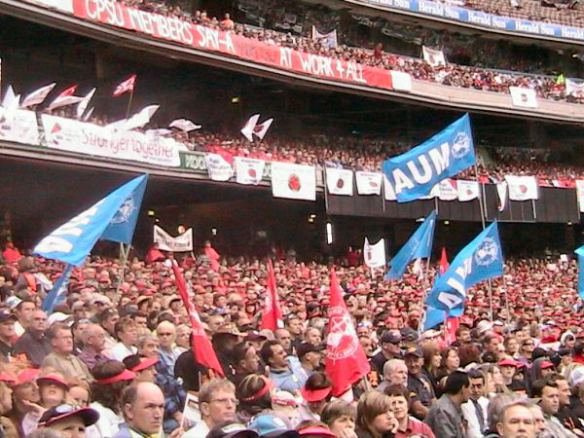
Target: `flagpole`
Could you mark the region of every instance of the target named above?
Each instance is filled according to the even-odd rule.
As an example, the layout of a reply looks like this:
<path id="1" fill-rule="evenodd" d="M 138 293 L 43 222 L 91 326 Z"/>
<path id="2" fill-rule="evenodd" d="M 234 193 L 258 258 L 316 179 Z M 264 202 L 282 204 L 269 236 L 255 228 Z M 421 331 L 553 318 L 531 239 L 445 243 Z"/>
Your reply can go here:
<path id="1" fill-rule="evenodd" d="M 122 283 L 124 282 L 126 265 L 128 260 L 129 254 L 131 247 L 130 243 L 125 250 L 124 247 L 124 243 L 120 242 L 120 260 L 121 264 L 119 276 L 120 276 L 116 290 L 116 297 L 119 297 L 119 293 Z"/>
<path id="2" fill-rule="evenodd" d="M 418 330 L 418 334 L 421 335 L 425 323 L 425 319 L 427 316 L 427 308 L 426 301 L 428 293 L 430 289 L 429 274 L 430 265 L 431 261 L 431 250 L 430 254 L 427 260 L 426 267 L 426 271 L 424 277 L 424 284 L 423 286 L 424 290 L 422 300 L 422 317 L 419 324 Z M 437 203 L 435 204 L 436 222 L 438 219 L 438 213 Z M 433 232 L 432 238 L 434 238 L 434 234 Z"/>
<path id="3" fill-rule="evenodd" d="M 324 180 L 323 183 L 324 194 L 325 204 L 325 210 L 328 216 L 328 211 L 329 207 L 328 202 L 328 196 L 327 191 L 328 193 L 327 180 L 327 174 L 326 165 L 323 169 Z"/>
<path id="4" fill-rule="evenodd" d="M 130 95 L 126 111 L 126 115 L 125 118 L 128 119 L 131 110 L 131 106 L 133 101 L 134 89 L 134 88 L 133 86 L 130 92 Z"/>

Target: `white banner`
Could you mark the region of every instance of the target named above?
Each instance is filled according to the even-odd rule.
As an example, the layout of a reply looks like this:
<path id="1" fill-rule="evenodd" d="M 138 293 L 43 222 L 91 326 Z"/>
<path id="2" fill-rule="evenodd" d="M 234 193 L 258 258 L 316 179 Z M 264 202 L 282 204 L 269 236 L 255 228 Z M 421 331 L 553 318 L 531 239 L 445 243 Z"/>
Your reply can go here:
<path id="1" fill-rule="evenodd" d="M 516 176 L 508 175 L 504 177 L 508 185 L 509 195 L 509 200 L 516 201 L 537 200 L 539 196 L 537 180 L 534 176 Z"/>
<path id="2" fill-rule="evenodd" d="M 74 12 L 73 7 L 73 0 L 27 0 L 28 2 L 41 5 L 46 7 L 55 9 L 71 14 Z"/>
<path id="3" fill-rule="evenodd" d="M 36 116 L 33 111 L 23 110 L 17 110 L 7 111 L 2 107 L 0 107 L 0 140 L 3 140 L 32 145 L 39 145 L 40 141 Z"/>
<path id="4" fill-rule="evenodd" d="M 439 182 L 439 199 L 443 201 L 450 201 L 457 200 L 458 198 L 457 181 L 452 179 L 447 178 Z"/>
<path id="5" fill-rule="evenodd" d="M 578 82 L 570 79 L 566 79 L 566 95 L 570 95 L 575 97 L 578 98 L 584 98 L 584 82 Z"/>
<path id="6" fill-rule="evenodd" d="M 457 185 L 458 197 L 459 201 L 464 202 L 471 201 L 475 199 L 479 198 L 480 194 L 479 189 L 480 191 L 480 186 L 477 181 L 457 180 Z"/>
<path id="7" fill-rule="evenodd" d="M 326 168 L 325 172 L 326 174 L 326 181 L 328 192 L 331 194 L 336 195 L 353 196 L 353 171 L 348 169 L 336 168 Z"/>
<path id="8" fill-rule="evenodd" d="M 496 185 L 497 192 L 499 200 L 498 207 L 498 211 L 502 211 L 505 210 L 507 203 L 508 192 L 507 191 L 507 183 L 504 181 L 500 182 L 499 181 Z"/>
<path id="9" fill-rule="evenodd" d="M 271 168 L 272 192 L 274 197 L 305 200 L 316 200 L 316 172 L 314 166 L 300 165 L 281 162 L 272 162 Z"/>
<path id="10" fill-rule="evenodd" d="M 363 251 L 364 261 L 367 266 L 372 269 L 378 268 L 386 266 L 386 262 L 385 245 L 384 239 L 380 239 L 375 245 L 370 244 L 367 238 L 365 238 L 364 246 Z"/>
<path id="11" fill-rule="evenodd" d="M 446 65 L 446 62 L 444 54 L 441 50 L 434 49 L 424 46 L 423 47 L 423 57 L 426 62 L 432 66 Z"/>
<path id="12" fill-rule="evenodd" d="M 319 33 L 315 26 L 312 26 L 312 39 L 319 41 L 322 45 L 328 48 L 336 48 L 338 43 L 337 42 L 337 34 L 336 30 L 326 33 Z"/>
<path id="13" fill-rule="evenodd" d="M 391 71 L 390 73 L 391 75 L 393 88 L 398 91 L 403 91 L 410 92 L 412 89 L 412 82 L 411 77 L 408 73 L 396 71 Z"/>
<path id="14" fill-rule="evenodd" d="M 357 171 L 355 174 L 357 189 L 357 193 L 360 195 L 381 195 L 382 173 L 371 172 L 361 171 Z"/>
<path id="15" fill-rule="evenodd" d="M 230 163 L 224 159 L 221 155 L 213 153 L 205 153 L 205 161 L 208 172 L 209 178 L 214 181 L 227 181 L 233 176 L 234 172 L 232 167 Z"/>
<path id="16" fill-rule="evenodd" d="M 163 166 L 176 167 L 180 166 L 179 150 L 186 150 L 185 146 L 171 139 L 157 136 L 147 136 L 143 133 L 131 131 L 118 131 L 92 124 L 64 118 L 43 114 L 42 121 L 48 148 L 84 154 L 123 160 L 129 160 Z"/>
<path id="17" fill-rule="evenodd" d="M 240 184 L 251 185 L 258 185 L 261 181 L 263 176 L 265 165 L 265 161 L 261 160 L 243 157 L 234 157 L 234 163 L 236 178 L 236 182 Z"/>
<path id="18" fill-rule="evenodd" d="M 389 182 L 385 174 L 383 175 L 384 191 L 384 199 L 387 201 L 396 201 L 397 199 L 395 192 L 392 186 Z"/>
<path id="19" fill-rule="evenodd" d="M 535 90 L 527 88 L 517 87 L 509 87 L 511 95 L 513 105 L 515 106 L 529 108 L 537 108 L 538 106 L 536 94 Z"/>
<path id="20" fill-rule="evenodd" d="M 153 241 L 158 244 L 160 250 L 176 252 L 183 252 L 192 251 L 193 249 L 192 228 L 187 229 L 185 232 L 175 237 L 170 236 L 165 230 L 154 224 L 153 233 Z"/>
<path id="21" fill-rule="evenodd" d="M 580 212 L 584 212 L 584 180 L 576 180 L 576 186 L 577 196 L 579 207 Z"/>

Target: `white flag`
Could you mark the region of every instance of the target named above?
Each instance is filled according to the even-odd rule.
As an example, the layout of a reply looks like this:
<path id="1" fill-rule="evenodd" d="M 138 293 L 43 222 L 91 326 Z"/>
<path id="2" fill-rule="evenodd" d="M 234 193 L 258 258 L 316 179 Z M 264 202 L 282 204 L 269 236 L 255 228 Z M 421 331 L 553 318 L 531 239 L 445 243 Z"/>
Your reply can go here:
<path id="1" fill-rule="evenodd" d="M 82 120 L 86 122 L 87 121 L 88 121 L 93 114 L 95 107 L 91 107 L 86 113 L 83 117 L 83 119 Z"/>
<path id="2" fill-rule="evenodd" d="M 316 200 L 316 171 L 314 166 L 301 165 L 281 162 L 271 162 L 272 193 L 274 197 L 304 200 Z"/>
<path id="3" fill-rule="evenodd" d="M 174 237 L 168 234 L 165 230 L 154 224 L 153 235 L 154 233 L 153 239 L 154 243 L 158 243 L 159 249 L 163 251 L 180 252 L 193 251 L 192 228 L 187 229 L 185 232 Z"/>
<path id="4" fill-rule="evenodd" d="M 248 141 L 253 142 L 253 133 L 259 119 L 260 115 L 261 114 L 253 114 L 249 119 L 241 130 L 241 132 Z"/>
<path id="5" fill-rule="evenodd" d="M 265 160 L 254 159 L 245 157 L 234 157 L 234 164 L 237 183 L 247 185 L 258 185 L 261 181 L 263 177 L 265 166 Z"/>
<path id="6" fill-rule="evenodd" d="M 507 184 L 505 181 L 501 181 L 496 184 L 497 192 L 499 200 L 498 207 L 498 211 L 502 211 L 506 208 L 507 202 L 508 193 L 507 188 Z"/>
<path id="7" fill-rule="evenodd" d="M 24 99 L 20 106 L 23 109 L 31 106 L 41 104 L 46 98 L 56 85 L 56 82 L 48 85 L 41 87 L 27 95 Z"/>
<path id="8" fill-rule="evenodd" d="M 270 118 L 260 124 L 256 124 L 253 130 L 253 134 L 260 138 L 262 140 L 273 122 L 274 118 Z"/>
<path id="9" fill-rule="evenodd" d="M 176 119 L 169 124 L 169 127 L 179 129 L 187 133 L 191 131 L 200 129 L 203 125 L 197 125 L 191 121 L 187 119 Z"/>
<path id="10" fill-rule="evenodd" d="M 18 104 L 20 99 L 16 95 L 12 86 L 10 85 L 9 85 L 2 101 L 2 107 L 6 108 L 10 108 L 15 106 L 16 104 L 16 109 L 18 108 Z"/>
<path id="11" fill-rule="evenodd" d="M 423 47 L 423 57 L 426 62 L 432 66 L 446 65 L 446 62 L 444 54 L 441 50 L 434 49 L 424 46 Z"/>
<path id="12" fill-rule="evenodd" d="M 392 84 L 393 89 L 399 91 L 403 91 L 410 92 L 412 89 L 412 80 L 410 74 L 404 72 L 394 71 L 393 70 L 389 73 L 391 74 Z"/>
<path id="13" fill-rule="evenodd" d="M 514 106 L 529 108 L 537 108 L 538 104 L 535 90 L 529 88 L 517 87 L 509 87 L 512 99 L 512 102 Z"/>
<path id="14" fill-rule="evenodd" d="M 335 195 L 353 196 L 353 171 L 348 169 L 336 168 L 325 168 L 326 177 L 326 181 L 328 193 Z"/>
<path id="15" fill-rule="evenodd" d="M 359 195 L 381 195 L 382 173 L 359 171 L 355 172 L 357 191 Z"/>
<path id="16" fill-rule="evenodd" d="M 480 186 L 477 181 L 457 180 L 458 200 L 462 202 L 472 201 L 473 200 L 479 198 L 480 194 Z"/>
<path id="17" fill-rule="evenodd" d="M 570 79 L 566 79 L 566 95 L 570 95 L 575 97 L 578 98 L 584 98 L 584 82 L 578 82 L 574 80 Z"/>
<path id="18" fill-rule="evenodd" d="M 384 239 L 380 239 L 375 245 L 370 244 L 367 238 L 365 238 L 364 246 L 363 251 L 364 261 L 367 266 L 372 269 L 383 267 L 386 265 L 385 244 Z"/>
<path id="19" fill-rule="evenodd" d="M 537 180 L 534 176 L 520 176 L 506 175 L 505 179 L 508 185 L 509 193 L 509 200 L 516 201 L 537 200 L 539 196 Z"/>
<path id="20" fill-rule="evenodd" d="M 206 153 L 205 156 L 205 160 L 208 172 L 209 178 L 214 181 L 227 181 L 233 176 L 234 172 L 231 164 L 220 155 L 213 153 Z"/>
<path id="21" fill-rule="evenodd" d="M 458 196 L 457 181 L 449 178 L 442 180 L 438 183 L 439 189 L 439 199 L 443 201 L 450 201 L 457 200 Z"/>
<path id="22" fill-rule="evenodd" d="M 78 104 L 76 113 L 78 119 L 82 119 L 82 117 L 86 109 L 96 90 L 96 88 L 93 88 Z"/>
<path id="23" fill-rule="evenodd" d="M 396 201 L 397 199 L 394 188 L 393 187 L 384 173 L 383 177 L 384 185 L 384 196 L 385 200 L 390 201 Z"/>
<path id="24" fill-rule="evenodd" d="M 577 196 L 579 207 L 580 212 L 584 212 L 584 180 L 576 180 L 576 186 Z"/>
<path id="25" fill-rule="evenodd" d="M 317 30 L 315 26 L 312 26 L 312 39 L 319 41 L 322 45 L 328 48 L 336 48 L 338 44 L 337 39 L 337 34 L 336 30 L 326 33 L 321 33 Z"/>
<path id="26" fill-rule="evenodd" d="M 142 110 L 135 114 L 127 120 L 123 127 L 124 130 L 130 130 L 142 127 L 149 123 L 151 119 L 155 112 L 159 109 L 159 105 L 150 105 L 143 108 Z"/>

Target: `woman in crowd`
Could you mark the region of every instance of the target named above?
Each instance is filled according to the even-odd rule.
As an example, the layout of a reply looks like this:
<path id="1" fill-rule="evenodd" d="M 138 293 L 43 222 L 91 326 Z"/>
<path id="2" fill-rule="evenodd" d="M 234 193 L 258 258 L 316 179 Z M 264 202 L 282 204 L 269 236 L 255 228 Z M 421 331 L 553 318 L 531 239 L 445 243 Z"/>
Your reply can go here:
<path id="1" fill-rule="evenodd" d="M 357 407 L 357 436 L 360 438 L 393 438 L 398 427 L 398 423 L 393 413 L 391 406 L 391 401 L 388 396 L 375 391 L 370 391 L 363 394 L 360 398 Z"/>
<path id="2" fill-rule="evenodd" d="M 242 422 L 246 423 L 254 416 L 266 410 L 272 410 L 272 401 L 271 397 L 272 383 L 265 377 L 257 374 L 253 374 L 244 378 L 239 384 L 236 389 L 236 397 L 239 401 L 237 412 L 238 417 Z"/>
<path id="3" fill-rule="evenodd" d="M 356 438 L 355 426 L 356 420 L 356 411 L 354 406 L 342 400 L 335 400 L 326 404 L 323 409 L 320 417 L 322 422 L 327 425 L 333 434 L 338 438 Z"/>
<path id="4" fill-rule="evenodd" d="M 332 383 L 324 373 L 316 372 L 309 377 L 301 391 L 303 402 L 299 408 L 301 420 L 321 421 L 320 416 L 325 405 L 332 398 Z"/>
<path id="5" fill-rule="evenodd" d="M 422 371 L 425 375 L 430 381 L 433 388 L 435 394 L 438 389 L 438 382 L 439 372 L 441 361 L 441 357 L 440 350 L 435 346 L 431 344 L 423 346 L 424 362 Z"/>
<path id="6" fill-rule="evenodd" d="M 7 373 L 0 373 L 0 438 L 17 438 L 18 434 L 14 424 L 4 416 L 12 410 L 13 403 L 12 398 L 12 390 L 9 385 L 14 383 L 14 381 Z"/>
<path id="7" fill-rule="evenodd" d="M 510 392 L 504 382 L 503 377 L 499 368 L 496 364 L 482 364 L 479 368 L 485 375 L 485 392 L 487 397 L 490 398 L 494 397 L 497 394 L 506 394 Z"/>

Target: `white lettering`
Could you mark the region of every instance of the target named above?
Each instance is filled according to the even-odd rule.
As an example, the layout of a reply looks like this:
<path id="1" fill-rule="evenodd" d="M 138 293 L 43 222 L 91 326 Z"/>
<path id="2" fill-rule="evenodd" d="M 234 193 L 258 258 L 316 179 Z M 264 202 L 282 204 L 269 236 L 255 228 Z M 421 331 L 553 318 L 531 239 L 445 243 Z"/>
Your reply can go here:
<path id="1" fill-rule="evenodd" d="M 413 178 L 418 184 L 424 184 L 428 182 L 432 179 L 432 170 L 429 163 L 428 159 L 425 155 L 421 155 L 418 159 L 419 164 L 420 163 L 423 170 L 423 174 L 420 173 L 419 168 L 415 163 L 411 160 L 407 162 L 407 167 L 409 168 Z"/>
<path id="2" fill-rule="evenodd" d="M 463 302 L 463 299 L 459 296 L 455 294 L 444 292 L 442 292 L 438 295 L 437 300 L 439 301 L 449 308 L 450 309 L 457 307 L 457 306 Z"/>
<path id="3" fill-rule="evenodd" d="M 394 169 L 392 172 L 395 183 L 395 187 L 394 189 L 396 194 L 401 193 L 405 189 L 413 189 L 414 185 L 411 180 L 407 177 L 403 171 L 399 169 Z"/>
<path id="4" fill-rule="evenodd" d="M 442 174 L 449 166 L 449 157 L 450 159 L 449 144 L 447 143 L 443 143 L 437 148 L 432 149 L 428 152 L 431 159 L 436 170 L 436 175 Z"/>
<path id="5" fill-rule="evenodd" d="M 292 68 L 292 49 L 288 48 L 280 48 L 280 66 L 284 68 Z"/>

